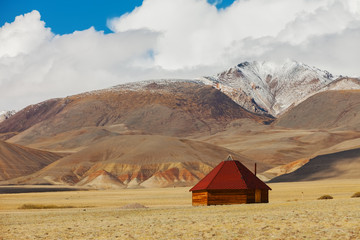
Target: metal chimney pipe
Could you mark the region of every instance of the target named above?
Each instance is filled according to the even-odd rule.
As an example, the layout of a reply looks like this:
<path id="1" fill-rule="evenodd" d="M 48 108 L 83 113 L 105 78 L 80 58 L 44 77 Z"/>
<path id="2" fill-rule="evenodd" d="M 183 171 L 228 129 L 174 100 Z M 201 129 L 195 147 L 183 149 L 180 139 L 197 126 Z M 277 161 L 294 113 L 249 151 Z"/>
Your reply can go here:
<path id="1" fill-rule="evenodd" d="M 256 177 L 257 171 L 257 164 L 255 162 L 254 170 L 254 174 Z"/>

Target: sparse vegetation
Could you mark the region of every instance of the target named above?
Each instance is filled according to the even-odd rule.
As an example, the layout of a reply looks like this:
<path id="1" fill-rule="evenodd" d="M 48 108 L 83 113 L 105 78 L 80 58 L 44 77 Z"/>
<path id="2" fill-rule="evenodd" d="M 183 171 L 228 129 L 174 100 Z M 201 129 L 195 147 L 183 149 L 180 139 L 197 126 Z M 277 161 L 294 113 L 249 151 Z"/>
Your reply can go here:
<path id="1" fill-rule="evenodd" d="M 320 200 L 324 200 L 328 199 L 332 199 L 334 198 L 330 195 L 323 195 L 317 199 Z"/>
<path id="2" fill-rule="evenodd" d="M 68 205 L 64 206 L 52 205 L 36 204 L 23 204 L 23 205 L 18 208 L 21 209 L 49 209 L 66 208 L 75 208 L 75 206 Z"/>
<path id="3" fill-rule="evenodd" d="M 87 212 L 71 209 L 57 211 L 43 210 L 19 211 L 14 214 L 9 213 L 8 211 L 0 212 L 0 219 L 4 219 L 1 233 L 4 239 L 89 239 L 94 236 L 98 239 L 161 239 L 165 236 L 170 239 L 276 239 L 357 239 L 360 233 L 358 222 L 359 203 L 348 198 L 337 201 L 327 201 L 325 205 L 322 201 L 312 200 L 286 203 L 280 201 L 268 204 L 221 205 L 206 207 L 179 206 L 175 207 L 158 207 L 147 209 L 119 209 L 119 207 L 99 207 Z M 314 224 L 309 223 L 309 219 L 315 222 Z M 323 217 L 331 215 L 331 219 Z M 217 219 L 217 221 L 209 221 L 209 219 Z M 137 199 L 140 196 L 132 196 Z"/>
<path id="4" fill-rule="evenodd" d="M 360 234 L 358 219 L 360 204 L 349 196 L 358 191 L 360 180 L 336 180 L 326 181 L 279 183 L 271 183 L 270 204 L 255 204 L 223 205 L 204 207 L 192 207 L 189 187 L 180 188 L 149 188 L 95 191 L 61 192 L 14 194 L 0 194 L 0 220 L 1 232 L 0 236 L 4 239 L 117 239 L 162 239 L 165 235 L 170 239 L 323 239 L 357 239 Z M 32 203 L 38 205 L 75 206 L 73 208 L 18 210 L 20 205 Z M 130 203 L 139 203 L 149 208 L 143 209 L 120 209 Z M 336 201 L 320 201 L 316 200 L 323 193 L 329 193 L 335 197 Z M 94 206 L 91 210 L 85 208 L 84 206 Z M 303 197 L 299 195 L 299 191 L 305 193 Z M 309 225 L 309 219 L 315 223 Z"/>
<path id="5" fill-rule="evenodd" d="M 350 197 L 355 198 L 360 198 L 360 192 L 357 192 L 355 193 Z"/>

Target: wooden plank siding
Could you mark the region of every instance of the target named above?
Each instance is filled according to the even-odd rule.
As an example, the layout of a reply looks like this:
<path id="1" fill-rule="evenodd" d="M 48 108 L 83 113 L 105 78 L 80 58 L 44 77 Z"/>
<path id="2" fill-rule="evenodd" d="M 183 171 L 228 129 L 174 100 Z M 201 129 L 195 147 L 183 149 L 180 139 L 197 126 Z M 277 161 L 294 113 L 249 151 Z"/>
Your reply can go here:
<path id="1" fill-rule="evenodd" d="M 262 193 L 261 189 L 255 189 L 255 203 L 260 203 L 261 201 Z"/>
<path id="2" fill-rule="evenodd" d="M 225 191 L 209 191 L 208 194 L 208 205 L 219 205 L 236 204 L 240 204 L 247 203 L 247 195 L 242 192 L 233 191 L 229 192 Z"/>
<path id="3" fill-rule="evenodd" d="M 269 191 L 267 190 L 263 190 L 265 189 L 261 190 L 261 203 L 268 203 L 269 201 Z"/>
<path id="4" fill-rule="evenodd" d="M 193 206 L 204 205 L 208 205 L 208 195 L 207 191 L 196 191 L 192 192 L 192 204 Z"/>
<path id="5" fill-rule="evenodd" d="M 207 205 L 219 205 L 236 204 L 253 203 L 257 202 L 266 203 L 268 202 L 268 190 L 250 189 L 246 189 L 242 190 L 208 190 L 192 191 L 192 206 Z M 256 198 L 256 193 L 258 194 Z"/>
<path id="6" fill-rule="evenodd" d="M 246 192 L 247 196 L 247 203 L 255 203 L 255 189 L 245 189 L 247 190 L 242 190 Z"/>

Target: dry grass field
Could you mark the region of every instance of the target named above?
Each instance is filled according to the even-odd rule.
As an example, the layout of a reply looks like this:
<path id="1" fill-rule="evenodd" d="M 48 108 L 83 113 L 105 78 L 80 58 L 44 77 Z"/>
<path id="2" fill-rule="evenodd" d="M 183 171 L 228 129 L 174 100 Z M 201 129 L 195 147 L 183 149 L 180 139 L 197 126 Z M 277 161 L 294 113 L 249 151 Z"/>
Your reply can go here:
<path id="1" fill-rule="evenodd" d="M 191 193 L 187 192 L 189 188 L 136 189 L 93 191 L 82 191 L 14 194 L 0 194 L 0 240 L 11 239 L 360 239 L 360 198 L 351 198 L 353 193 L 360 191 L 360 180 L 333 180 L 327 181 L 269 184 L 272 189 L 269 204 L 257 204 L 199 207 L 191 207 Z M 70 206 L 75 208 L 33 209 L 18 209 L 25 204 L 35 204 L 43 206 L 53 205 L 57 207 Z M 122 209 L 125 204 L 140 203 L 148 208 Z M 316 200 L 323 194 L 333 195 L 334 199 L 330 200 Z"/>

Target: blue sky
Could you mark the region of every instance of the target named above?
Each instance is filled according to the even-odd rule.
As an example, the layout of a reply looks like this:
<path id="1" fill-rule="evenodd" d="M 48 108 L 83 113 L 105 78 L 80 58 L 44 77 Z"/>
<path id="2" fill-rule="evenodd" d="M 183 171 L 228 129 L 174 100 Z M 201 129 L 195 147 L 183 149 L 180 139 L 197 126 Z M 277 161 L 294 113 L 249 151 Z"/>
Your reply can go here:
<path id="1" fill-rule="evenodd" d="M 0 0 L 0 110 L 18 109 L 50 98 L 63 97 L 74 94 L 109 87 L 123 83 L 153 79 L 175 78 L 190 79 L 217 74 L 244 61 L 272 61 L 278 65 L 289 59 L 295 60 L 337 74 L 359 77 L 360 47 L 360 0 L 182 0 L 7 0 Z"/>
<path id="2" fill-rule="evenodd" d="M 38 10 L 41 14 L 41 19 L 45 22 L 47 27 L 50 27 L 55 34 L 67 34 L 76 31 L 88 29 L 92 26 L 98 31 L 103 31 L 106 33 L 112 32 L 107 26 L 107 19 L 120 16 L 128 12 L 133 11 L 136 7 L 141 6 L 143 0 L 0 0 L 0 26 L 14 21 L 15 17 L 32 11 L 33 10 Z M 209 0 L 208 2 L 216 5 L 218 9 L 222 9 L 232 4 L 235 0 L 225 0 L 221 1 L 213 0 Z"/>

